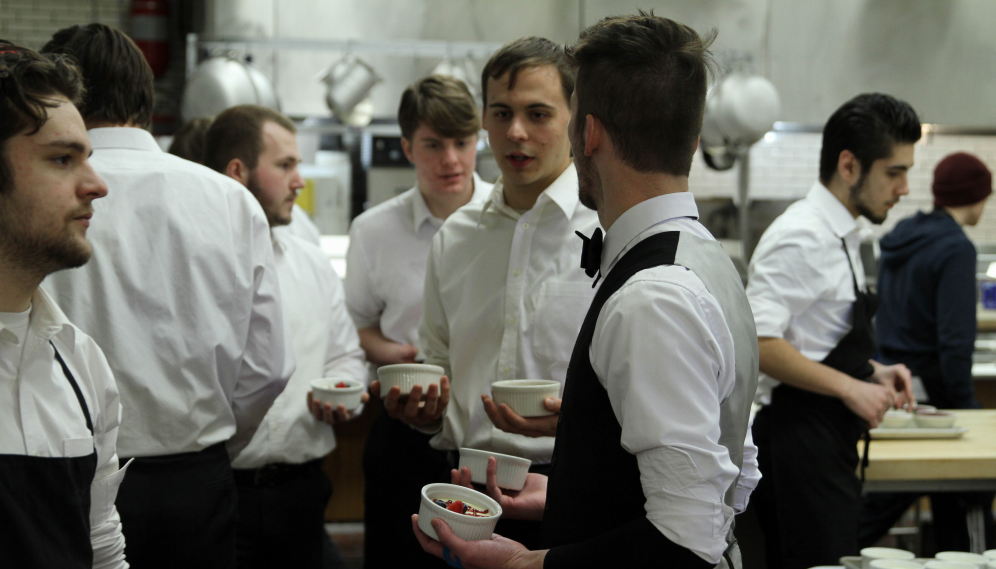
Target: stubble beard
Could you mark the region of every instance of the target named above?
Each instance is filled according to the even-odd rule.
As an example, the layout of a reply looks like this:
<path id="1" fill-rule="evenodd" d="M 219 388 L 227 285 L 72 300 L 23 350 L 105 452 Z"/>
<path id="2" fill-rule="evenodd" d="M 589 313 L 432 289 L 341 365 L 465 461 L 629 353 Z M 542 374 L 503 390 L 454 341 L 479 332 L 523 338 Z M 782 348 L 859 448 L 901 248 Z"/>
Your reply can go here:
<path id="1" fill-rule="evenodd" d="M 284 216 L 279 209 L 283 205 L 283 201 L 270 211 L 264 207 L 264 212 L 271 228 L 280 226 L 289 225 L 291 222 L 290 215 Z M 259 198 L 262 194 L 262 189 L 256 176 L 255 171 L 250 174 L 246 187 L 262 206 L 263 205 Z"/>
<path id="2" fill-rule="evenodd" d="M 14 268 L 43 277 L 59 270 L 80 267 L 88 262 L 92 253 L 92 247 L 86 239 L 74 235 L 70 226 L 71 220 L 83 214 L 87 213 L 88 209 L 73 212 L 65 220 L 62 230 L 55 236 L 32 232 L 24 220 L 30 219 L 32 211 L 16 211 L 10 197 L 0 197 L 0 256 Z"/>
<path id="3" fill-rule="evenodd" d="M 865 199 L 867 194 L 866 188 L 868 179 L 867 173 L 863 173 L 858 181 L 850 187 L 850 197 L 853 205 L 858 213 L 876 225 L 880 225 L 887 219 L 887 213 L 879 215 L 872 210 Z"/>

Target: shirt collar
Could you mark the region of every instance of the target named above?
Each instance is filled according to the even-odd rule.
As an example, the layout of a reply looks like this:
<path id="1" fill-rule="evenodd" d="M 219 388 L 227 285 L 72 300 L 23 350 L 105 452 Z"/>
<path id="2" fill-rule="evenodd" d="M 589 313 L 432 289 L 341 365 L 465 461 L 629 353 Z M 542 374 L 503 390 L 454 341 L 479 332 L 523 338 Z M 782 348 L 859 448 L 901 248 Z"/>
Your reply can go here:
<path id="1" fill-rule="evenodd" d="M 603 243 L 602 255 L 600 269 L 602 275 L 607 274 L 618 258 L 630 243 L 646 230 L 654 226 L 672 219 L 685 217 L 698 219 L 698 210 L 693 195 L 688 191 L 657 196 L 639 203 L 622 214 L 606 233 Z"/>
<path id="2" fill-rule="evenodd" d="M 421 193 L 416 182 L 413 193 L 412 200 L 413 228 L 416 233 L 425 221 L 431 222 L 438 227 L 442 224 L 442 220 L 433 216 L 426 203 L 424 197 Z M 487 199 L 488 193 L 486 187 L 487 186 L 475 171 L 472 175 L 473 179 L 473 190 L 470 202 L 481 201 Z"/>
<path id="3" fill-rule="evenodd" d="M 32 312 L 29 327 L 29 331 L 37 334 L 47 341 L 64 331 L 67 335 L 66 344 L 72 349 L 75 345 L 75 329 L 62 311 L 45 291 L 40 286 L 32 296 Z"/>
<path id="4" fill-rule="evenodd" d="M 815 182 L 807 194 L 806 199 L 813 202 L 816 207 L 816 211 L 822 215 L 836 236 L 842 238 L 861 228 L 856 219 L 847 209 L 841 201 L 820 182 Z"/>
<path id="5" fill-rule="evenodd" d="M 144 129 L 129 127 L 107 127 L 103 128 L 95 128 L 88 131 L 91 145 L 94 149 L 129 149 L 156 152 L 162 152 L 161 148 L 150 133 Z"/>
<path id="6" fill-rule="evenodd" d="M 579 203 L 577 172 L 574 164 L 572 161 L 562 174 L 541 193 L 532 209 L 545 206 L 548 201 L 553 201 L 570 221 Z M 485 204 L 481 213 L 482 217 L 491 207 L 517 220 L 522 215 L 505 203 L 503 191 L 503 176 L 494 183 L 490 197 Z"/>

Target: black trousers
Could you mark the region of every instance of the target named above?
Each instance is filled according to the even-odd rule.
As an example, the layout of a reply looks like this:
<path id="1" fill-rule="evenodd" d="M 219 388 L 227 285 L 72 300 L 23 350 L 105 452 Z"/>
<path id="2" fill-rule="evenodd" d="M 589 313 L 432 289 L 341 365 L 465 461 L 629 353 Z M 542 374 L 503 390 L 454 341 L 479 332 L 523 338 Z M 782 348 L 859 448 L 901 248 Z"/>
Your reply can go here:
<path id="1" fill-rule="evenodd" d="M 275 567 L 291 567 L 303 569 L 321 569 L 323 565 L 323 550 L 325 546 L 324 512 L 332 493 L 332 485 L 321 467 L 322 459 L 298 465 L 270 465 L 261 469 L 234 471 L 238 500 L 239 513 L 237 555 L 239 569 L 267 569 Z"/>
<path id="2" fill-rule="evenodd" d="M 990 493 L 967 492 L 963 493 L 948 492 L 929 494 L 936 547 L 936 552 L 947 551 L 971 551 L 970 547 L 969 530 L 967 526 L 967 511 L 973 507 L 982 507 L 984 515 L 983 530 L 985 535 L 986 549 L 996 548 L 996 536 L 992 512 L 994 495 Z M 892 528 L 900 517 L 921 495 L 913 493 L 871 493 L 863 497 L 859 533 L 859 547 L 863 548 L 872 546 Z"/>
<path id="3" fill-rule="evenodd" d="M 821 565 L 837 565 L 841 556 L 858 554 L 857 542 L 861 487 L 856 471 L 858 464 L 857 443 L 862 433 L 858 418 L 839 400 L 781 385 L 774 390 L 772 403 L 757 414 L 752 432 L 758 451 L 759 467 L 763 476 L 751 499 L 765 536 L 767 561 L 769 569 L 805 569 Z"/>
<path id="4" fill-rule="evenodd" d="M 430 437 L 416 431 L 382 411 L 374 421 L 365 446 L 363 464 L 365 485 L 364 540 L 364 565 L 365 569 L 424 568 L 446 568 L 445 562 L 424 552 L 412 530 L 411 516 L 419 511 L 422 487 L 429 483 L 450 482 L 450 470 L 455 467 L 448 458 L 446 452 L 433 449 L 429 444 Z"/>
<path id="5" fill-rule="evenodd" d="M 116 501 L 126 542 L 125 554 L 131 566 L 136 569 L 160 568 L 169 569 L 180 567 L 214 569 L 235 567 L 237 500 L 228 454 L 222 442 L 198 452 L 135 459 L 121 484 Z"/>

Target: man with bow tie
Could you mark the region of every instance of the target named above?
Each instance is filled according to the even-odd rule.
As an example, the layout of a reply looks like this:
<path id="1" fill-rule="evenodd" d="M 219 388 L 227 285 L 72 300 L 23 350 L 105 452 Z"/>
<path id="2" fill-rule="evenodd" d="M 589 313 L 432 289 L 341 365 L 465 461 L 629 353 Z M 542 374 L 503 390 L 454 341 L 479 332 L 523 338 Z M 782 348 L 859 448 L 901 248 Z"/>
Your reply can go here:
<path id="1" fill-rule="evenodd" d="M 567 127 L 574 74 L 565 61 L 563 47 L 546 39 L 531 37 L 513 41 L 498 50 L 483 69 L 483 124 L 502 174 L 488 199 L 464 206 L 449 217 L 435 236 L 428 260 L 419 341 L 425 363 L 442 366 L 451 381 L 451 390 L 435 391 L 436 387 L 400 405 L 396 394 L 384 393 L 387 412 L 434 435 L 432 446 L 453 451 L 466 447 L 530 458 L 534 471 L 546 472 L 555 445 L 552 436 L 532 437 L 500 430 L 503 416 L 489 396 L 492 382 L 511 379 L 546 379 L 564 382 L 573 344 L 594 293 L 591 281 L 577 264 L 582 245 L 574 231 L 590 234 L 599 226 L 596 214 L 579 203 L 576 171 L 571 159 Z M 499 522 L 499 531 L 538 546 L 539 523 Z M 420 409 L 417 405 L 421 398 L 427 403 Z"/>
<path id="2" fill-rule="evenodd" d="M 753 318 L 741 281 L 727 253 L 698 221 L 697 206 L 688 189 L 688 176 L 702 123 L 712 34 L 703 38 L 683 24 L 641 12 L 639 16 L 608 18 L 585 30 L 568 55 L 578 71 L 568 130 L 577 168 L 581 203 L 597 211 L 606 236 L 586 241 L 587 257 L 598 257 L 599 284 L 570 359 L 549 479 L 530 473 L 523 491 L 502 494 L 495 481 L 495 462 L 488 467 L 488 493 L 502 504 L 502 518 L 542 519 L 543 549 L 528 548 L 500 534 L 481 541 L 461 541 L 440 518 L 431 523 L 440 540 L 432 540 L 412 522 L 423 548 L 456 566 L 536 568 L 661 566 L 704 569 L 741 567 L 732 530 L 734 515 L 743 509 L 757 476 L 747 422 L 758 373 L 758 348 Z M 460 483 L 469 484 L 469 472 L 464 471 Z"/>

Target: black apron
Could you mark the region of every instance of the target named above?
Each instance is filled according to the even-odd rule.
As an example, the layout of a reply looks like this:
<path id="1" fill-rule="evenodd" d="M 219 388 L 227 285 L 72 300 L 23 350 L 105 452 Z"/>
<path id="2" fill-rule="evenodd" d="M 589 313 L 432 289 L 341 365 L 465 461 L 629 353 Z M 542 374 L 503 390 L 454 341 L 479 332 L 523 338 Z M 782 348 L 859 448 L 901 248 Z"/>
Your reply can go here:
<path id="1" fill-rule="evenodd" d="M 91 485 L 96 472 L 97 455 L 95 450 L 90 455 L 70 458 L 15 455 L 0 455 L 0 515 L 3 519 L 3 529 L 0 533 L 0 558 L 4 565 L 25 568 L 92 568 L 93 556 L 90 534 Z M 75 393 L 86 420 L 87 426 L 93 436 L 93 426 L 88 408 L 76 380 L 53 345 L 55 356 Z"/>
<path id="2" fill-rule="evenodd" d="M 855 473 L 859 465 L 857 443 L 865 433 L 866 449 L 862 470 L 867 463 L 867 431 L 862 421 L 839 399 L 781 384 L 772 391 L 771 404 L 758 413 L 753 431 L 759 451 L 759 465 L 763 474 L 758 513 L 766 535 L 768 568 L 803 569 L 820 565 L 837 565 L 841 556 L 858 554 L 857 538 L 861 498 L 861 482 Z M 879 303 L 876 295 L 859 289 L 851 260 L 844 243 L 844 251 L 851 269 L 855 298 L 852 308 L 852 326 L 821 363 L 857 379 L 867 380 L 875 370 L 869 362 L 877 350 L 872 320 Z"/>

